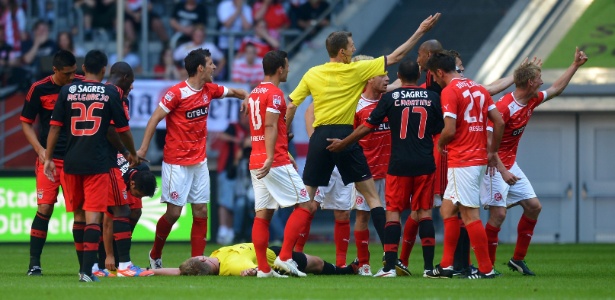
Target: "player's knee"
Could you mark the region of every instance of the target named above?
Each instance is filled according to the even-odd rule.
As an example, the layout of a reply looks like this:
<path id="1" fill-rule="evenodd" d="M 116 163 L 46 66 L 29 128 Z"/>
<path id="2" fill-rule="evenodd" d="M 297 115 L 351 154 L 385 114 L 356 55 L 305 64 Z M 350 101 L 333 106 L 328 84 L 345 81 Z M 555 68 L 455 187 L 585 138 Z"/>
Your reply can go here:
<path id="1" fill-rule="evenodd" d="M 170 224 L 174 224 L 179 218 L 181 214 L 181 211 L 167 211 L 164 216 L 166 219 Z"/>
<path id="2" fill-rule="evenodd" d="M 38 205 L 38 212 L 42 214 L 47 216 L 51 216 L 53 212 L 54 208 L 54 206 L 50 204 L 42 204 Z"/>
<path id="3" fill-rule="evenodd" d="M 540 213 L 542 209 L 542 205 L 541 204 L 537 198 L 534 198 L 529 200 L 528 204 L 524 209 L 526 214 L 527 214 L 532 217 L 537 218 Z"/>
<path id="4" fill-rule="evenodd" d="M 506 217 L 506 210 L 504 209 L 502 210 L 491 210 L 490 212 L 489 223 L 499 228 L 502 224 L 504 221 Z"/>

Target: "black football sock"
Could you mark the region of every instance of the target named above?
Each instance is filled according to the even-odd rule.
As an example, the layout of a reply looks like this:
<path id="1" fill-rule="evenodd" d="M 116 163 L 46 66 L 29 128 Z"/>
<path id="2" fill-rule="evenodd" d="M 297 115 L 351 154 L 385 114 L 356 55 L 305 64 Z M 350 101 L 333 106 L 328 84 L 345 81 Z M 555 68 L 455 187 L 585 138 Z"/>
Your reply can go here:
<path id="1" fill-rule="evenodd" d="M 113 222 L 113 228 L 115 245 L 117 246 L 117 261 L 122 263 L 131 261 L 130 254 L 132 233 L 129 218 L 122 218 L 114 217 Z"/>
<path id="2" fill-rule="evenodd" d="M 394 270 L 398 259 L 398 250 L 399 242 L 401 234 L 401 226 L 400 222 L 387 222 L 385 228 L 384 232 L 385 236 L 384 248 L 385 254 L 385 261 L 386 263 L 383 271 L 387 271 Z"/>
<path id="3" fill-rule="evenodd" d="M 370 213 L 371 215 L 371 219 L 378 235 L 380 241 L 384 249 L 385 240 L 384 233 L 384 229 L 386 221 L 385 211 L 383 207 L 376 207 L 372 209 L 371 209 Z"/>
<path id="4" fill-rule="evenodd" d="M 468 268 L 470 264 L 469 262 L 470 248 L 470 242 L 468 233 L 465 227 L 460 227 L 460 233 L 456 249 L 455 251 L 453 268 L 456 270 L 464 270 Z"/>
<path id="5" fill-rule="evenodd" d="M 50 216 L 37 212 L 35 217 L 32 223 L 30 234 L 30 261 L 29 268 L 32 268 L 34 266 L 40 266 L 41 264 L 40 259 L 45 242 L 47 237 L 49 220 Z"/>
<path id="6" fill-rule="evenodd" d="M 72 228 L 74 242 L 77 256 L 79 265 L 79 270 L 82 271 L 83 255 L 84 247 L 83 243 L 84 239 L 84 234 L 85 222 L 74 222 L 73 225 L 73 230 Z"/>
<path id="7" fill-rule="evenodd" d="M 92 268 L 97 259 L 97 254 L 99 246 L 99 242 L 101 234 L 101 228 L 99 224 L 89 224 L 85 226 L 83 241 L 83 262 L 81 272 L 86 275 L 91 276 L 92 274 Z"/>
<path id="8" fill-rule="evenodd" d="M 422 246 L 424 263 L 424 270 L 432 270 L 433 268 L 434 253 L 435 247 L 435 231 L 433 221 L 431 218 L 424 218 L 419 221 L 419 238 L 420 236 Z"/>

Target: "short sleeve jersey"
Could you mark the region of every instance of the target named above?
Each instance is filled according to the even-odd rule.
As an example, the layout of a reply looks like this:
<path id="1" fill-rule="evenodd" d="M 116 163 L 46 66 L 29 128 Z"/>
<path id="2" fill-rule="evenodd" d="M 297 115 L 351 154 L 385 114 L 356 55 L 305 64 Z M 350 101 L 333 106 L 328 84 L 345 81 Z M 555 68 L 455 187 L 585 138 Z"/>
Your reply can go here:
<path id="1" fill-rule="evenodd" d="M 274 159 L 272 165 L 274 167 L 290 164 L 288 152 L 288 141 L 285 117 L 287 108 L 283 93 L 279 88 L 272 83 L 268 82 L 264 82 L 253 89 L 249 97 L 250 129 L 252 140 L 252 150 L 249 163 L 249 169 L 257 169 L 262 167 L 267 158 L 265 136 L 265 122 L 266 112 L 274 113 L 279 115 L 277 126 L 278 127 L 277 138 L 274 150 Z"/>
<path id="2" fill-rule="evenodd" d="M 37 115 L 40 119 L 38 139 L 42 147 L 46 148 L 47 138 L 49 133 L 51 116 L 60 91 L 62 87 L 54 82 L 52 75 L 34 83 L 26 96 L 20 119 L 21 121 L 32 124 L 35 122 Z M 66 141 L 67 139 L 65 131 L 61 131 L 53 155 L 54 158 L 63 159 L 66 148 Z M 72 82 L 78 82 L 82 80 L 83 76 L 77 75 Z"/>
<path id="3" fill-rule="evenodd" d="M 256 254 L 252 243 L 244 243 L 242 244 L 238 244 L 221 248 L 212 252 L 211 257 L 219 258 L 218 259 L 220 263 L 219 272 L 219 276 L 240 276 L 242 271 L 247 269 L 256 268 L 257 266 Z M 268 263 L 271 267 L 276 258 L 276 254 L 271 249 L 267 249 L 267 257 Z"/>
<path id="4" fill-rule="evenodd" d="M 64 162 L 64 171 L 68 174 L 77 174 L 84 175 L 105 173 L 109 171 L 111 146 L 107 139 L 107 131 L 112 120 L 115 124 L 117 132 L 122 132 L 130 130 L 122 103 L 122 91 L 115 86 L 93 81 L 85 80 L 78 83 L 72 83 L 61 88 L 49 125 L 64 126 L 67 136 L 67 147 Z"/>
<path id="5" fill-rule="evenodd" d="M 391 135 L 388 118 L 385 118 L 374 130 L 359 141 L 359 144 L 363 149 L 369 167 L 372 174 L 373 180 L 382 179 L 386 177 L 387 170 L 391 153 Z M 362 95 L 358 103 L 354 120 L 354 126 L 355 128 L 362 124 L 366 120 L 377 105 L 378 100 L 367 99 Z"/>
<path id="6" fill-rule="evenodd" d="M 167 134 L 163 151 L 163 159 L 166 163 L 178 165 L 191 165 L 202 162 L 206 159 L 207 120 L 210 103 L 212 99 L 221 98 L 225 97 L 229 90 L 225 87 L 210 83 L 205 84 L 201 89 L 196 90 L 191 87 L 184 81 L 170 88 L 162 98 L 159 104 L 162 109 L 167 113 L 166 119 L 167 129 Z"/>
<path id="7" fill-rule="evenodd" d="M 456 130 L 453 140 L 447 145 L 448 155 L 448 167 L 463 167 L 483 165 L 487 165 L 487 134 L 486 130 L 488 118 L 487 115 L 488 111 L 496 108 L 490 95 L 484 87 L 477 83 L 467 78 L 454 78 L 442 91 L 441 97 L 443 114 L 445 118 L 450 117 L 456 120 Z"/>
<path id="8" fill-rule="evenodd" d="M 307 96 L 312 95 L 313 99 L 315 120 L 312 127 L 323 125 L 353 125 L 356 108 L 357 103 L 366 83 L 371 77 L 386 75 L 386 58 L 382 56 L 372 60 L 366 60 L 348 63 L 334 63 L 330 62 L 312 68 L 306 72 L 298 85 L 289 97 L 294 105 L 298 106 L 304 101 Z"/>
<path id="9" fill-rule="evenodd" d="M 439 96 L 434 92 L 414 86 L 404 86 L 384 95 L 363 125 L 374 128 L 386 117 L 389 121 L 392 142 L 391 151 L 391 157 L 387 174 L 398 176 L 419 176 L 433 173 L 435 169 L 433 150 L 433 135 L 441 132 L 443 125 L 442 114 Z"/>
<path id="10" fill-rule="evenodd" d="M 519 104 L 514 97 L 513 93 L 506 94 L 495 104 L 505 123 L 504 131 L 498 154 L 503 163 L 507 169 L 511 168 L 515 162 L 519 142 L 528 122 L 529 122 L 534 109 L 544 101 L 547 97 L 547 91 L 542 91 L 535 97 L 530 99 L 526 105 Z M 492 122 L 489 122 L 488 130 L 492 131 Z"/>

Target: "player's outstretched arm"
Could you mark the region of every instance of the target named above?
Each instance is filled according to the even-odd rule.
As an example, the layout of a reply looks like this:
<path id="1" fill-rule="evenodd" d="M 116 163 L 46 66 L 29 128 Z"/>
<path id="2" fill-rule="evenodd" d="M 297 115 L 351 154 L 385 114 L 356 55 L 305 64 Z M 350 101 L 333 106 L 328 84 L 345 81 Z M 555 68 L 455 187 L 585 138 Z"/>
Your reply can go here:
<path id="1" fill-rule="evenodd" d="M 440 17 L 441 13 L 436 13 L 435 15 L 431 15 L 423 21 L 415 32 L 410 38 L 391 53 L 392 54 L 387 55 L 386 60 L 387 66 L 395 64 L 401 61 L 405 56 L 416 44 L 424 34 L 430 30 L 436 24 Z"/>
<path id="2" fill-rule="evenodd" d="M 392 91 L 396 89 L 401 87 L 402 86 L 401 81 L 398 77 L 393 83 L 388 83 L 386 91 L 387 93 Z"/>
<path id="3" fill-rule="evenodd" d="M 228 97 L 233 97 L 244 100 L 248 98 L 249 95 L 245 90 L 236 88 L 228 88 L 227 98 Z"/>
<path id="4" fill-rule="evenodd" d="M 140 160 L 135 149 L 134 141 L 133 138 L 132 134 L 130 130 L 126 130 L 128 131 L 118 132 L 121 142 L 128 151 L 129 154 L 128 157 L 125 157 L 128 162 L 129 160 L 130 166 L 130 168 L 133 168 L 140 164 Z"/>
<path id="5" fill-rule="evenodd" d="M 155 132 L 156 127 L 159 123 L 167 114 L 167 113 L 162 107 L 158 106 L 155 110 L 152 115 L 148 121 L 144 134 L 141 146 L 137 152 L 137 156 L 145 158 L 152 138 Z"/>
<path id="6" fill-rule="evenodd" d="M 162 268 L 158 269 L 154 269 L 150 270 L 153 271 L 155 276 L 180 276 L 180 269 L 178 268 Z"/>
<path id="7" fill-rule="evenodd" d="M 329 138 L 326 140 L 332 143 L 328 146 L 327 145 L 327 150 L 334 152 L 341 152 L 347 147 L 357 142 L 372 131 L 374 129 L 362 124 L 354 130 L 351 134 L 342 140 L 335 138 Z"/>
<path id="8" fill-rule="evenodd" d="M 568 68 L 553 84 L 553 85 L 546 90 L 547 94 L 547 98 L 543 102 L 551 99 L 561 94 L 567 86 L 573 76 L 576 72 L 588 59 L 587 55 L 576 47 L 575 52 L 574 61 Z"/>

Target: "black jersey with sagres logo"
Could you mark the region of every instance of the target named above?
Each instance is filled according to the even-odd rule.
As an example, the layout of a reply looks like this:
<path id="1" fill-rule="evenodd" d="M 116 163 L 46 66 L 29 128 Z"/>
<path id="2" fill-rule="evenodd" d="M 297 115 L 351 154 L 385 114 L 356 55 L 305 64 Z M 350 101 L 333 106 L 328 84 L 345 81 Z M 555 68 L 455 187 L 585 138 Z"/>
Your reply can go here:
<path id="1" fill-rule="evenodd" d="M 110 167 L 110 159 L 109 155 L 111 146 L 107 139 L 107 131 L 112 120 L 115 124 L 117 132 L 129 131 L 128 123 L 122 103 L 122 91 L 118 87 L 94 81 L 85 80 L 78 83 L 74 83 L 61 88 L 51 119 L 50 125 L 62 126 L 67 135 L 67 147 L 64 162 L 64 172 L 68 174 L 97 174 L 109 172 Z"/>
<path id="2" fill-rule="evenodd" d="M 378 127 L 387 116 L 391 132 L 391 155 L 389 165 L 388 174 L 399 176 L 417 176 L 430 174 L 435 171 L 435 165 L 433 153 L 433 135 L 440 133 L 443 127 L 443 119 L 439 95 L 432 91 L 415 86 L 403 86 L 383 96 L 364 124 L 371 128 Z"/>
<path id="3" fill-rule="evenodd" d="M 52 75 L 34 83 L 26 96 L 20 119 L 21 121 L 33 124 L 39 115 L 39 130 L 38 139 L 42 147 L 46 148 L 47 139 L 49 131 L 51 116 L 59 93 L 62 86 L 56 84 L 53 80 Z M 66 134 L 61 132 L 52 157 L 59 159 L 63 159 L 66 147 Z M 79 82 L 83 80 L 83 76 L 77 75 L 72 82 Z"/>

